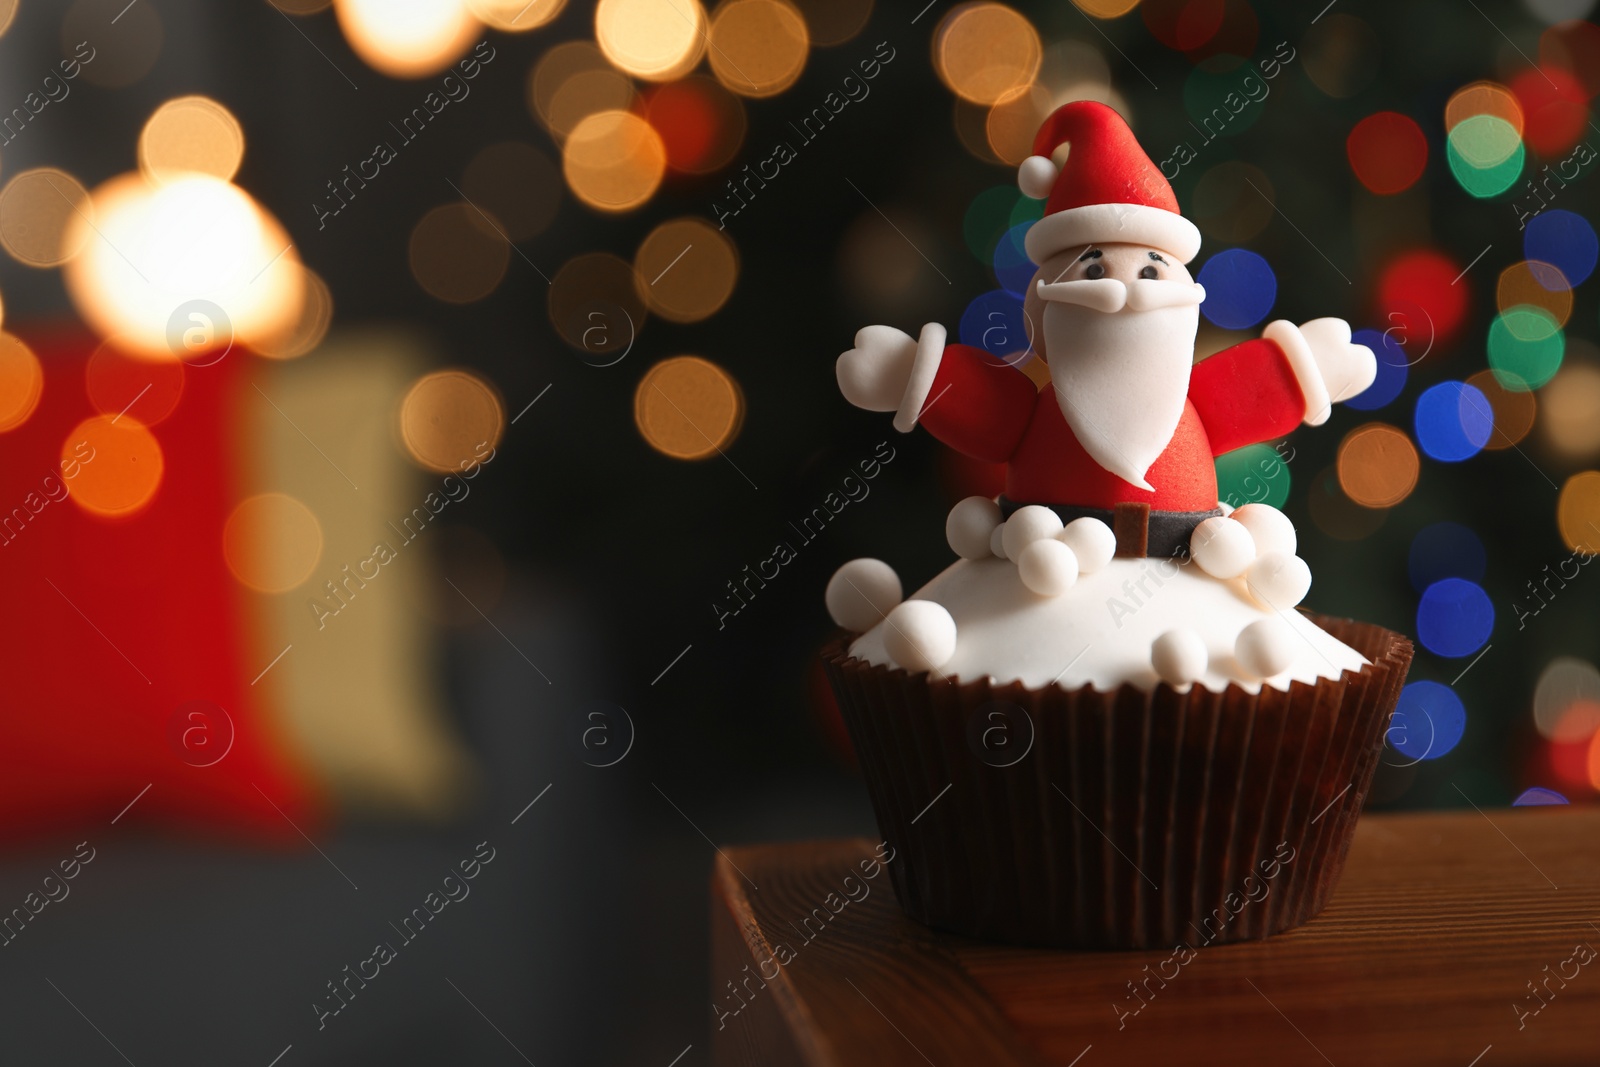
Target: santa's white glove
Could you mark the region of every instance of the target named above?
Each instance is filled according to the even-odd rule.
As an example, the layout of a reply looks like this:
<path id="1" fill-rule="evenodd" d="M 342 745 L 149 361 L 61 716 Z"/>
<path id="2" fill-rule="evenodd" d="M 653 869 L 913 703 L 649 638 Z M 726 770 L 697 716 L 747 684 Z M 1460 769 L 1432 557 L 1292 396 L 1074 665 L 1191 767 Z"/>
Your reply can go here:
<path id="1" fill-rule="evenodd" d="M 1261 336 L 1280 345 L 1289 360 L 1306 401 L 1305 423 L 1319 426 L 1331 415 L 1331 405 L 1359 395 L 1373 383 L 1376 375 L 1376 360 L 1371 348 L 1351 342 L 1351 329 L 1345 320 L 1329 317 L 1309 321 L 1297 327 L 1285 320 L 1278 320 L 1268 325 Z"/>
<path id="2" fill-rule="evenodd" d="M 899 408 L 911 375 L 918 347 L 918 341 L 901 330 L 889 326 L 875 325 L 862 328 L 855 336 L 853 348 L 840 355 L 836 363 L 836 374 L 841 392 L 851 404 L 868 411 L 894 411 Z"/>

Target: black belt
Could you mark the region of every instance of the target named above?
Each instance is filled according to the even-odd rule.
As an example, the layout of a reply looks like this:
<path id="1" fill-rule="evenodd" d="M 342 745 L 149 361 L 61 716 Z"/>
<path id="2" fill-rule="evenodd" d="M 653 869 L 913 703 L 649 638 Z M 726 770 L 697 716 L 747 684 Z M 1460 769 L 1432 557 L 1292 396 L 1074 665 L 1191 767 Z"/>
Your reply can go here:
<path id="1" fill-rule="evenodd" d="M 1111 528 L 1117 539 L 1116 555 L 1123 557 L 1188 557 L 1194 529 L 1207 518 L 1223 516 L 1220 507 L 1202 511 L 1170 511 L 1156 510 L 1143 503 L 1120 503 L 1111 509 L 1070 505 L 1044 504 L 1066 523 L 1085 517 L 1100 519 Z M 1014 502 L 1002 495 L 997 499 L 1002 515 L 1006 519 L 1026 504 Z"/>

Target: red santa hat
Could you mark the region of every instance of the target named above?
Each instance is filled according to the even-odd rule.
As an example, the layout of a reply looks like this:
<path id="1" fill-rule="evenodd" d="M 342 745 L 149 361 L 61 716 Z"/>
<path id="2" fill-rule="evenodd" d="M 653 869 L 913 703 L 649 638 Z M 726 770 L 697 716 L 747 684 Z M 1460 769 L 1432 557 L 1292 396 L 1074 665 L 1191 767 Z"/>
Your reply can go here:
<path id="1" fill-rule="evenodd" d="M 1170 184 L 1146 155 L 1123 118 L 1110 106 L 1091 101 L 1077 101 L 1061 106 L 1044 121 L 1036 137 L 1032 154 L 1019 166 L 1018 185 L 1027 196 L 1047 199 L 1044 217 L 1030 228 L 1025 240 L 1026 251 L 1036 264 L 1066 249 L 1093 243 L 1138 243 L 1172 254 L 1186 264 L 1197 254 L 1202 239 L 1196 226 L 1181 215 Z M 1059 169 L 1050 157 L 1063 145 L 1071 146 L 1065 165 Z"/>

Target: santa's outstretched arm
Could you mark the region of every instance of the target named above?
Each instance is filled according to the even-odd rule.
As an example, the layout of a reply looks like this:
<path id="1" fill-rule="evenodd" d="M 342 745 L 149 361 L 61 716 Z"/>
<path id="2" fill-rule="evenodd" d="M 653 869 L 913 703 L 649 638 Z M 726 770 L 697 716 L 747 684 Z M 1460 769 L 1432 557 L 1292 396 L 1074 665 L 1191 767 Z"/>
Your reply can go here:
<path id="1" fill-rule="evenodd" d="M 993 361 L 980 350 L 961 344 L 946 344 L 946 331 L 941 325 L 930 322 L 916 339 L 891 326 L 868 326 L 856 333 L 855 346 L 837 358 L 836 373 L 841 392 L 851 404 L 869 411 L 895 411 L 894 426 L 905 433 L 920 424 L 941 441 L 970 456 L 994 462 L 1007 460 L 1021 440 L 1038 393 L 1030 378 L 1011 367 Z"/>
<path id="2" fill-rule="evenodd" d="M 1372 384 L 1376 374 L 1376 358 L 1368 347 L 1352 343 L 1349 325 L 1339 318 L 1320 318 L 1297 326 L 1285 319 L 1269 323 L 1259 339 L 1233 346 L 1195 364 L 1188 393 L 1205 427 L 1215 454 L 1284 436 L 1300 424 L 1320 425 L 1330 417 L 1332 404 L 1357 396 Z"/>

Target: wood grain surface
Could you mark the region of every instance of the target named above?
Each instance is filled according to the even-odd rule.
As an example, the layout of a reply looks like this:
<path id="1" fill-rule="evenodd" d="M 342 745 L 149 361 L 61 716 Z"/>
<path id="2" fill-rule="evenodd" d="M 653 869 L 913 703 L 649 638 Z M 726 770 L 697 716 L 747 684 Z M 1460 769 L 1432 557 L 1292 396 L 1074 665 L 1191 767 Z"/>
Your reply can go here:
<path id="1" fill-rule="evenodd" d="M 860 840 L 726 849 L 713 876 L 712 1045 L 718 1065 L 1056 1064 L 1266 1064 L 1276 1066 L 1536 1067 L 1600 1062 L 1600 809 L 1542 808 L 1369 816 L 1361 820 L 1343 879 L 1324 914 L 1301 928 L 1261 942 L 1204 946 L 1199 935 L 1180 950 L 1072 953 L 980 943 L 931 931 L 900 915 L 886 876 L 864 877 L 878 844 Z"/>

